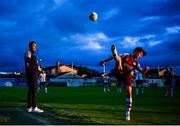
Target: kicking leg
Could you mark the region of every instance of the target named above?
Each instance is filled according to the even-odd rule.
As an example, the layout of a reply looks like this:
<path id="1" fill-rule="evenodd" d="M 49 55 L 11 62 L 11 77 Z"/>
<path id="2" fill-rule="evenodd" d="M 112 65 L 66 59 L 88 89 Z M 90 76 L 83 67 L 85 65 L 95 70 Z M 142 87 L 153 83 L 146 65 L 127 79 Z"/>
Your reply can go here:
<path id="1" fill-rule="evenodd" d="M 122 60 L 120 56 L 118 55 L 117 50 L 115 45 L 112 45 L 111 48 L 112 53 L 115 61 L 116 61 L 115 68 L 115 70 L 122 70 L 122 61 L 120 60 Z"/>

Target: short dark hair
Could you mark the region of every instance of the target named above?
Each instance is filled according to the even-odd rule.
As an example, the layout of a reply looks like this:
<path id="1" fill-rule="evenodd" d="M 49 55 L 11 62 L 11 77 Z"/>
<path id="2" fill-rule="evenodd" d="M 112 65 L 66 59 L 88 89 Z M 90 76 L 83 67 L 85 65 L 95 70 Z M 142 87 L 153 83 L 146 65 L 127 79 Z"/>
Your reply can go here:
<path id="1" fill-rule="evenodd" d="M 32 44 L 36 44 L 36 42 L 35 41 L 30 41 L 29 44 L 29 48 Z"/>
<path id="2" fill-rule="evenodd" d="M 144 56 L 148 54 L 147 53 L 142 47 L 136 47 L 133 51 L 133 53 L 138 52 L 143 52 L 143 54 Z"/>

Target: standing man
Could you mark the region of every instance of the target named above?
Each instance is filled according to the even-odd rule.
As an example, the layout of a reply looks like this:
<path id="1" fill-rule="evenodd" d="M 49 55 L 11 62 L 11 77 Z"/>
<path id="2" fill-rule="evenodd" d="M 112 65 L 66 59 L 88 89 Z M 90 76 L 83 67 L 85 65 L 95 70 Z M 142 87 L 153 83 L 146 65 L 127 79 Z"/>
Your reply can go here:
<path id="1" fill-rule="evenodd" d="M 171 68 L 167 66 L 164 72 L 164 76 L 165 82 L 164 81 L 165 92 L 165 96 L 168 96 L 170 91 L 169 90 L 169 89 L 172 85 L 172 81 L 173 77 Z"/>
<path id="2" fill-rule="evenodd" d="M 126 104 L 127 107 L 126 108 L 125 118 L 128 122 L 130 119 L 130 114 L 132 106 L 132 92 L 133 74 L 135 69 L 144 74 L 151 68 L 147 67 L 146 66 L 143 70 L 138 64 L 139 64 L 137 60 L 138 59 L 145 55 L 146 55 L 146 51 L 143 48 L 139 47 L 138 47 L 134 49 L 132 54 L 124 53 L 126 54 L 122 55 L 123 56 L 118 55 L 115 45 L 112 45 L 111 49 L 112 51 L 113 56 L 109 57 L 109 58 L 101 62 L 101 64 L 105 64 L 104 63 L 113 59 L 116 61 L 115 70 L 121 73 L 123 73 L 122 76 L 123 83 L 125 87 L 127 93 Z"/>
<path id="3" fill-rule="evenodd" d="M 39 66 L 38 61 L 35 55 L 35 50 L 36 52 L 37 45 L 35 41 L 30 41 L 29 44 L 29 48 L 25 54 L 24 58 L 25 62 L 26 78 L 27 78 L 28 88 L 29 88 L 28 91 L 28 102 L 27 111 L 30 112 L 35 112 L 40 113 L 44 112 L 43 110 L 39 109 L 36 105 L 36 97 L 38 85 L 38 80 L 39 74 L 41 70 L 40 65 Z"/>

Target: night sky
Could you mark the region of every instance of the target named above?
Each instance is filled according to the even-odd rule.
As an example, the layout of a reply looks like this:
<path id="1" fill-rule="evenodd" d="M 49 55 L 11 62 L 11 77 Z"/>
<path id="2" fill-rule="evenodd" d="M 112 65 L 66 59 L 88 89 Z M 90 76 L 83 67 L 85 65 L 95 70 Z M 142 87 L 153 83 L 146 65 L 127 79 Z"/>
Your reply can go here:
<path id="1" fill-rule="evenodd" d="M 82 65 L 97 69 L 100 71 L 103 69 L 99 66 L 99 62 L 105 58 L 109 57 L 111 54 L 110 48 L 112 44 L 116 44 L 119 53 L 131 53 L 135 47 L 139 46 L 145 48 L 149 54 L 140 60 L 142 67 L 146 65 L 150 66 L 152 68 L 156 68 L 159 64 L 161 68 L 170 65 L 176 69 L 178 74 L 180 74 L 180 0 L 0 0 L 0 42 L 1 46 L 0 61 L 0 71 L 24 71 L 24 54 L 28 47 L 28 43 L 32 40 L 36 41 L 38 46 L 37 51 L 37 56 L 42 59 L 41 64 L 45 67 L 55 65 L 58 59 L 63 64 L 71 64 L 72 62 L 77 65 Z M 89 14 L 94 11 L 98 13 L 98 20 L 94 22 L 88 19 Z M 113 67 L 114 62 L 113 61 L 107 64 L 107 68 L 109 69 Z"/>

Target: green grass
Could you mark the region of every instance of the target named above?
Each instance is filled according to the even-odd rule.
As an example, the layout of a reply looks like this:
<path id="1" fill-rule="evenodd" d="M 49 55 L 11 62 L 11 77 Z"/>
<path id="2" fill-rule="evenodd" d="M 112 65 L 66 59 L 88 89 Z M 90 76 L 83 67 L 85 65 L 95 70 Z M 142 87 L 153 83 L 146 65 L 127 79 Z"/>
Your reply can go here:
<path id="1" fill-rule="evenodd" d="M 145 96 L 137 96 L 133 95 L 133 108 L 131 116 L 131 121 L 127 122 L 124 117 L 126 104 L 125 103 L 125 92 L 117 93 L 115 87 L 112 88 L 110 93 L 104 93 L 102 87 L 49 87 L 47 95 L 42 92 L 38 94 L 37 102 L 39 107 L 45 110 L 45 114 L 36 114 L 34 113 L 29 116 L 31 116 L 45 120 L 46 120 L 51 124 L 153 124 L 180 124 L 180 103 L 179 99 L 180 95 L 180 88 L 176 88 L 174 97 L 164 97 L 164 88 L 145 88 Z M 0 87 L 0 124 L 47 124 L 37 121 L 33 122 L 27 119 L 29 113 L 26 113 L 26 108 L 27 88 L 23 87 L 9 87 L 11 88 L 4 87 Z M 17 110 L 21 109 L 21 111 L 14 111 Z M 19 113 L 17 117 L 15 114 Z M 26 119 L 25 121 L 22 120 Z"/>

